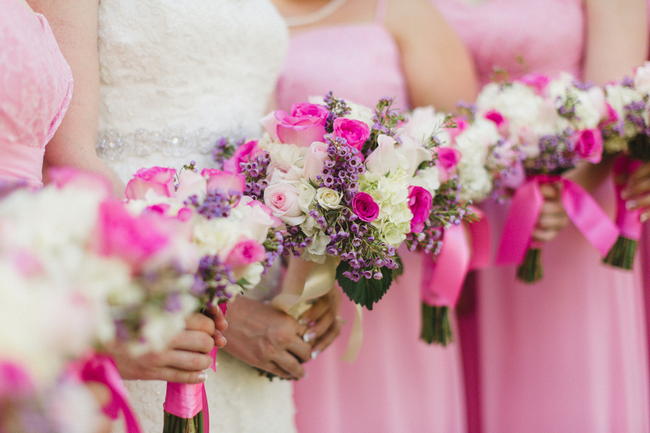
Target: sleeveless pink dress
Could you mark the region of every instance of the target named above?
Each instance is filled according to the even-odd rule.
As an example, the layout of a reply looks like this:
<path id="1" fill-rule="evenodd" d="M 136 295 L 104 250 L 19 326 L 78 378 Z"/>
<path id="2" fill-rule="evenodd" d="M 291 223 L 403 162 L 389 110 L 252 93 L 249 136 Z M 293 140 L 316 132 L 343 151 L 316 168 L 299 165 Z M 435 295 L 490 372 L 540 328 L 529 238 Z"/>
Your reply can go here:
<path id="1" fill-rule="evenodd" d="M 419 286 L 421 267 L 417 255 L 402 252 L 406 272 L 373 311 L 364 315 L 364 340 L 360 355 L 353 364 L 342 361 L 354 315 L 354 307 L 346 298 L 341 312 L 347 323 L 341 337 L 328 349 L 306 365 L 306 377 L 294 385 L 298 432 L 303 433 L 419 433 L 423 432 L 464 433 L 464 400 L 461 369 L 458 348 L 453 344 L 445 349 L 419 342 L 420 316 Z M 408 107 L 408 99 L 405 80 L 400 67 L 400 55 L 394 39 L 381 24 L 382 14 L 380 7 L 377 23 L 319 28 L 298 33 L 292 37 L 286 68 L 278 86 L 277 93 L 280 108 L 287 109 L 292 103 L 307 100 L 308 96 L 322 95 L 331 89 L 337 95 L 355 102 L 372 106 L 383 96 L 395 97 L 399 107 Z"/>
<path id="2" fill-rule="evenodd" d="M 40 186 L 42 182 L 42 169 L 45 147 L 56 131 L 70 102 L 72 91 L 72 75 L 69 66 L 62 55 L 52 32 L 45 18 L 41 14 L 36 14 L 16 0 L 0 0 L 0 76 L 0 180 L 25 182 L 31 186 Z"/>
<path id="3" fill-rule="evenodd" d="M 647 353 L 645 335 L 645 320 L 640 273 L 621 271 L 602 265 L 596 252 L 574 228 L 570 227 L 543 249 L 545 276 L 540 283 L 529 285 L 516 281 L 514 267 L 491 268 L 479 273 L 476 320 L 479 343 L 477 358 L 465 361 L 478 361 L 479 380 L 473 380 L 467 394 L 480 393 L 480 424 L 471 430 L 489 433 L 643 433 L 649 431 Z M 514 77 L 530 72 L 553 74 L 563 71 L 580 73 L 585 31 L 585 18 L 580 0 L 489 0 L 475 7 L 459 0 L 435 0 L 436 4 L 464 39 L 473 53 L 482 81 L 487 81 L 494 67 L 506 69 Z M 487 204 L 487 210 L 494 230 L 493 239 L 499 239 L 507 208 Z M 609 182 L 595 194 L 603 207 L 613 213 L 613 188 Z"/>

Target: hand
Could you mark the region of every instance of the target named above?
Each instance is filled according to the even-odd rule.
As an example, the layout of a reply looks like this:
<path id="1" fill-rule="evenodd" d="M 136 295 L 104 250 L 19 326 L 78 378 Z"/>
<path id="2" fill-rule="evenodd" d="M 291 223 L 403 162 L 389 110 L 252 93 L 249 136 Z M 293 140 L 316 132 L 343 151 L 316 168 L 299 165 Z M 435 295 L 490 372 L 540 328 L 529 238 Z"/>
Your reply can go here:
<path id="1" fill-rule="evenodd" d="M 95 400 L 99 409 L 103 408 L 110 403 L 111 396 L 109 390 L 105 385 L 95 382 L 85 383 L 85 386 Z M 112 430 L 112 420 L 110 419 L 102 413 L 99 416 L 97 429 L 93 433 L 110 433 Z"/>
<path id="2" fill-rule="evenodd" d="M 308 327 L 299 324 L 295 319 L 267 304 L 240 296 L 230 306 L 227 315 L 229 326 L 225 334 L 228 340 L 225 350 L 233 356 L 250 365 L 269 372 L 283 378 L 296 380 L 304 377 L 304 370 L 301 364 L 311 359 L 312 346 L 304 341 L 302 337 Z"/>
<path id="3" fill-rule="evenodd" d="M 168 349 L 159 353 L 149 353 L 135 358 L 123 347 L 117 347 L 109 352 L 113 356 L 122 378 L 129 380 L 159 380 L 171 382 L 194 384 L 204 382 L 206 378 L 205 370 L 210 367 L 212 360 L 209 355 L 214 347 L 215 324 L 213 320 L 202 314 L 195 313 L 186 319 L 186 329 L 174 338 L 171 342 Z"/>
<path id="4" fill-rule="evenodd" d="M 555 184 L 542 184 L 540 188 L 544 201 L 535 229 L 532 235 L 533 240 L 537 242 L 548 242 L 552 240 L 568 225 L 569 221 L 561 201 L 560 186 Z"/>
<path id="5" fill-rule="evenodd" d="M 228 323 L 223 312 L 218 306 L 210 305 L 207 309 L 207 315 L 214 320 L 215 330 L 214 336 L 215 344 L 218 348 L 222 348 L 226 346 L 227 340 L 223 334 L 228 328 Z"/>
<path id="6" fill-rule="evenodd" d="M 326 296 L 322 297 L 306 312 L 300 318 L 299 323 L 307 326 L 307 331 L 304 335 L 304 340 L 312 344 L 312 359 L 316 358 L 320 353 L 333 343 L 340 333 L 343 321 L 339 314 L 341 299 L 340 291 L 334 287 Z"/>
<path id="7" fill-rule="evenodd" d="M 630 175 L 627 180 L 627 184 L 625 188 L 622 192 L 622 197 L 626 202 L 627 209 L 632 210 L 642 210 L 640 217 L 641 222 L 644 222 L 650 219 L 650 163 L 646 163 L 640 167 Z"/>

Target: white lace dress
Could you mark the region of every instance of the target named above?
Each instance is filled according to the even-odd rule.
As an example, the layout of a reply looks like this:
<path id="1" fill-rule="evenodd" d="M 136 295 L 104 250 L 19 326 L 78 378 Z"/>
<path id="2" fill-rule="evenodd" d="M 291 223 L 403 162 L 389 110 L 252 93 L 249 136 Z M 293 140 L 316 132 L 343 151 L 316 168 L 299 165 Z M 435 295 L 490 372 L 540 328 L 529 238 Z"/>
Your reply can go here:
<path id="1" fill-rule="evenodd" d="M 259 135 L 259 120 L 265 111 L 286 51 L 288 36 L 281 18 L 267 0 L 101 0 L 99 18 L 99 42 L 101 73 L 101 107 L 98 152 L 125 180 L 140 167 L 158 165 L 178 167 L 193 160 L 201 166 L 210 163 L 210 148 L 219 136 L 249 137 Z M 270 382 L 252 369 L 222 352 L 216 374 L 210 373 L 206 384 L 211 412 L 211 430 L 220 433 L 289 433 L 294 431 L 291 386 L 288 382 Z M 165 390 L 164 382 L 136 381 L 126 384 L 145 433 L 162 433 L 162 406 Z"/>

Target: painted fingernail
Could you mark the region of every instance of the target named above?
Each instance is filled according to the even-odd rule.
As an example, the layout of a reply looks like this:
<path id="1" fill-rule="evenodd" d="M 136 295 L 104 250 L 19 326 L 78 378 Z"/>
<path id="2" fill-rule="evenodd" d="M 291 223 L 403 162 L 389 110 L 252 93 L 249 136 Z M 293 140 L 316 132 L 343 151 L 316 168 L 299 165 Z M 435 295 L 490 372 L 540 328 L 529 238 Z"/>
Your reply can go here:
<path id="1" fill-rule="evenodd" d="M 316 350 L 314 351 L 312 351 L 311 355 L 311 359 L 313 360 L 317 358 L 320 353 L 320 351 Z"/>
<path id="2" fill-rule="evenodd" d="M 637 202 L 633 200 L 630 200 L 626 202 L 626 209 L 630 210 L 631 209 L 635 208 L 637 204 Z"/>
<path id="3" fill-rule="evenodd" d="M 198 377 L 200 381 L 205 382 L 207 379 L 207 372 L 205 371 L 198 374 Z"/>
<path id="4" fill-rule="evenodd" d="M 641 222 L 643 223 L 649 220 L 650 218 L 650 213 L 646 213 L 648 212 L 641 214 L 640 219 Z"/>
<path id="5" fill-rule="evenodd" d="M 303 338 L 304 342 L 309 342 L 313 340 L 315 338 L 316 334 L 312 332 L 304 334 Z"/>
<path id="6" fill-rule="evenodd" d="M 315 321 L 310 321 L 308 325 L 310 328 L 316 326 L 317 322 Z"/>
<path id="7" fill-rule="evenodd" d="M 301 319 L 300 318 L 298 322 L 301 326 L 305 326 L 309 323 L 308 322 L 306 319 L 302 318 Z"/>

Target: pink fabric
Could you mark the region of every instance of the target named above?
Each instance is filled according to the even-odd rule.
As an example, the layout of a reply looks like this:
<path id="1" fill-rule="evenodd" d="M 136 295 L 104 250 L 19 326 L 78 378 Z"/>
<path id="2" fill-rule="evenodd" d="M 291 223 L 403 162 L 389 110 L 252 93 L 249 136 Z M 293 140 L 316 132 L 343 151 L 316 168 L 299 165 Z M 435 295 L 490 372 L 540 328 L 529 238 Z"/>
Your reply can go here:
<path id="1" fill-rule="evenodd" d="M 0 156 L 0 180 L 23 180 L 36 187 L 42 183 L 42 165 L 45 145 L 52 137 L 61 121 L 70 101 L 72 90 L 72 77 L 70 69 L 62 55 L 46 19 L 41 15 L 34 13 L 21 2 L 13 0 L 0 0 L 0 84 Z"/>
<path id="2" fill-rule="evenodd" d="M 343 334 L 331 348 L 306 365 L 307 377 L 295 384 L 296 420 L 300 433 L 361 433 L 429 432 L 464 433 L 464 400 L 458 347 L 454 344 L 444 349 L 419 342 L 420 322 L 420 300 L 419 291 L 422 267 L 421 255 L 403 252 L 405 273 L 373 311 L 364 315 L 364 342 L 358 359 L 352 364 L 342 361 L 354 315 L 354 306 L 344 299 L 342 314 L 346 322 Z M 280 108 L 287 110 L 295 102 L 303 101 L 310 96 L 322 95 L 331 90 L 338 96 L 370 106 L 383 96 L 395 96 L 398 107 L 406 107 L 408 103 L 405 80 L 400 67 L 399 51 L 391 35 L 381 25 L 370 23 L 315 29 L 296 34 L 292 39 L 285 71 L 276 90 Z"/>
<path id="3" fill-rule="evenodd" d="M 492 268 L 479 272 L 477 313 L 461 323 L 462 339 L 473 343 L 464 353 L 477 355 L 464 361 L 479 363 L 468 366 L 469 396 L 481 398 L 469 400 L 472 432 L 499 433 L 575 433 L 648 432 L 648 382 L 643 300 L 639 273 L 620 271 L 602 264 L 598 253 L 574 227 L 570 227 L 555 240 L 544 246 L 544 280 L 534 285 L 517 282 L 514 267 Z M 502 67 L 516 77 L 526 72 L 556 74 L 563 70 L 579 73 L 584 41 L 584 17 L 581 0 L 488 0 L 475 7 L 461 0 L 433 0 L 466 41 L 474 56 L 483 82 L 487 81 L 493 67 Z M 508 208 L 488 203 L 485 208 L 493 228 L 493 239 L 499 239 Z M 604 209 L 613 217 L 614 198 L 612 184 L 605 184 L 594 195 Z"/>

